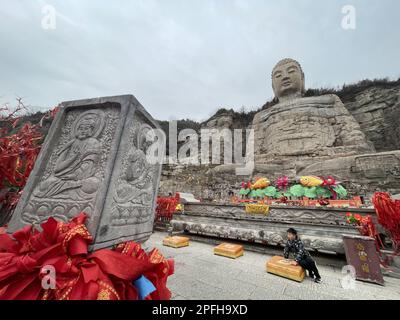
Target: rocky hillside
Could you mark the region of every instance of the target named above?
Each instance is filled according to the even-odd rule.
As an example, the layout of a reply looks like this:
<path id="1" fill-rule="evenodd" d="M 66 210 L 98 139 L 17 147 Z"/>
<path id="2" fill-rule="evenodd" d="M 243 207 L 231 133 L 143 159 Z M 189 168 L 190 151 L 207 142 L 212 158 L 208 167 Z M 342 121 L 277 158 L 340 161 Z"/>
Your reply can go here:
<path id="1" fill-rule="evenodd" d="M 355 84 L 343 86 L 340 90 L 336 89 L 308 89 L 305 96 L 312 96 L 332 93 L 338 95 L 342 100 L 345 106 L 360 124 L 361 128 L 368 138 L 374 145 L 377 151 L 400 150 L 400 79 L 396 81 L 389 81 L 385 79 L 379 80 L 365 80 Z M 255 113 L 277 103 L 274 99 L 266 103 L 258 110 L 247 113 L 224 109 L 218 110 L 216 114 L 202 124 L 202 127 L 215 128 L 248 128 L 251 123 Z"/>
<path id="2" fill-rule="evenodd" d="M 400 79 L 396 81 L 391 81 L 384 79 L 376 80 L 364 80 L 356 84 L 345 85 L 340 89 L 308 89 L 305 96 L 310 96 L 333 93 L 340 97 L 348 110 L 352 113 L 360 125 L 367 137 L 374 145 L 377 151 L 400 150 Z M 274 105 L 276 101 L 272 100 L 265 103 L 261 108 L 249 112 L 223 108 L 219 109 L 214 115 L 207 120 L 201 123 L 189 119 L 183 120 L 178 120 L 178 132 L 183 129 L 189 128 L 199 132 L 201 128 L 218 128 L 241 129 L 249 128 L 255 113 L 270 106 Z M 38 112 L 26 116 L 18 123 L 17 130 L 26 120 L 36 124 L 43 117 L 44 113 Z M 167 152 L 168 150 L 168 121 L 159 121 L 160 125 L 167 135 Z M 51 124 L 47 119 L 42 129 L 45 134 Z"/>
<path id="3" fill-rule="evenodd" d="M 354 94 L 349 99 L 345 100 L 345 105 L 360 124 L 361 128 L 368 138 L 374 145 L 377 151 L 400 150 L 400 80 L 392 86 L 372 86 Z"/>

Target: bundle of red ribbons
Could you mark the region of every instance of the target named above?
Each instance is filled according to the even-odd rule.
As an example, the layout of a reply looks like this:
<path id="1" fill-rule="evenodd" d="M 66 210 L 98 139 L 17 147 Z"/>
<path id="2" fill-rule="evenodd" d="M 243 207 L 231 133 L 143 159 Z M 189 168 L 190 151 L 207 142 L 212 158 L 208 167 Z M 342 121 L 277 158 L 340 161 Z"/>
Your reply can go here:
<path id="1" fill-rule="evenodd" d="M 88 245 L 92 242 L 92 237 L 85 226 L 86 215 L 82 213 L 67 223 L 59 222 L 51 218 L 41 225 L 43 231 L 38 231 L 31 226 L 27 226 L 16 232 L 12 236 L 0 232 L 0 299 L 60 300 L 136 300 L 140 299 L 153 300 L 166 300 L 170 299 L 171 294 L 166 285 L 168 277 L 173 274 L 174 268 L 173 260 L 166 260 L 156 248 L 147 254 L 138 243 L 128 242 L 117 245 L 114 249 L 102 249 L 92 252 L 88 252 Z"/>

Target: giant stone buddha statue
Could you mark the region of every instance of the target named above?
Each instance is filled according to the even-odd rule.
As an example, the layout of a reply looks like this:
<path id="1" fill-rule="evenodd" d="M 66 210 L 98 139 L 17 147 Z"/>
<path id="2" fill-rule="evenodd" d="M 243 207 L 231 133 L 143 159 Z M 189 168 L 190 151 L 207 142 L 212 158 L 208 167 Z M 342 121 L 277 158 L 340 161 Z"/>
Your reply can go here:
<path id="1" fill-rule="evenodd" d="M 283 59 L 276 64 L 272 71 L 272 85 L 277 103 L 257 113 L 254 117 L 252 125 L 254 132 L 254 154 L 248 142 L 247 147 L 246 167 L 250 164 L 253 169 L 248 173 L 248 178 L 263 176 L 273 179 L 281 175 L 287 175 L 291 179 L 305 175 L 332 175 L 347 186 L 356 194 L 368 195 L 377 190 L 381 190 L 396 193 L 400 193 L 400 150 L 377 153 L 372 144 L 366 138 L 355 118 L 351 115 L 337 95 L 329 94 L 309 97 L 305 96 L 304 74 L 299 63 L 292 59 Z M 233 184 L 237 179 L 237 175 L 247 175 L 238 173 L 237 169 L 242 164 L 224 164 L 211 169 L 212 177 L 217 183 L 224 182 Z"/>
<path id="2" fill-rule="evenodd" d="M 272 87 L 278 103 L 256 114 L 253 120 L 253 126 L 255 137 L 255 163 L 261 163 L 274 162 L 282 160 L 293 162 L 295 161 L 316 160 L 316 158 L 327 159 L 371 152 L 375 151 L 372 144 L 368 142 L 358 123 L 345 107 L 339 97 L 333 94 L 310 97 L 304 97 L 305 87 L 304 74 L 299 63 L 292 59 L 282 59 L 272 70 Z"/>

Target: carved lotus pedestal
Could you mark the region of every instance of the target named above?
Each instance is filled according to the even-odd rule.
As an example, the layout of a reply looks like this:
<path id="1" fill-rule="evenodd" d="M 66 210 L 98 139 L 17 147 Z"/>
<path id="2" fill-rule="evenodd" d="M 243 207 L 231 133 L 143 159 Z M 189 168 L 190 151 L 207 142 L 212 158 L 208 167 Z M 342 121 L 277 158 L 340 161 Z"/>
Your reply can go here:
<path id="1" fill-rule="evenodd" d="M 175 248 L 179 248 L 189 246 L 189 238 L 185 237 L 175 236 L 170 236 L 172 237 L 167 237 L 163 239 L 163 245 L 166 246 Z"/>
<path id="2" fill-rule="evenodd" d="M 266 267 L 267 272 L 293 280 L 299 282 L 303 282 L 305 275 L 305 270 L 300 266 L 294 266 L 290 264 L 292 260 L 288 260 L 280 256 L 274 256 L 267 262 Z"/>
<path id="3" fill-rule="evenodd" d="M 8 232 L 16 231 L 25 225 L 34 224 L 39 225 L 50 217 L 66 222 L 81 212 L 85 212 L 89 217 L 87 226 L 94 239 L 92 249 L 107 247 L 126 241 L 142 242 L 148 239 L 153 228 L 155 199 L 160 177 L 161 161 L 157 157 L 163 156 L 164 137 L 158 125 L 135 98 L 131 95 L 124 95 L 66 102 L 63 102 L 55 118 L 9 225 Z M 158 149 L 158 155 L 150 152 Z"/>
<path id="4" fill-rule="evenodd" d="M 243 246 L 239 245 L 226 243 L 222 243 L 214 248 L 214 254 L 235 259 L 243 255 L 244 253 Z"/>

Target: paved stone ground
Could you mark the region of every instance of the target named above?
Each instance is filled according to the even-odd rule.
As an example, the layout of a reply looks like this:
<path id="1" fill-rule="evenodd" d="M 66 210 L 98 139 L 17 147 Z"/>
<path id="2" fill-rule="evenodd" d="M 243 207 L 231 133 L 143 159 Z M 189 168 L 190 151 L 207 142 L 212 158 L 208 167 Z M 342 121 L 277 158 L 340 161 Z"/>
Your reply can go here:
<path id="1" fill-rule="evenodd" d="M 188 247 L 176 249 L 162 246 L 162 239 L 168 234 L 161 232 L 155 232 L 148 241 L 149 247 L 157 247 L 166 257 L 175 259 L 175 274 L 168 279 L 168 286 L 172 293 L 172 299 L 181 300 L 227 299 L 242 300 L 284 300 L 295 299 L 308 300 L 359 299 L 363 300 L 392 299 L 400 299 L 400 279 L 385 277 L 385 286 L 356 281 L 354 289 L 343 289 L 341 282 L 343 276 L 341 269 L 333 266 L 320 265 L 319 269 L 324 282 L 320 284 L 313 283 L 308 277 L 301 283 L 290 280 L 270 274 L 265 271 L 266 261 L 272 256 L 254 252 L 245 251 L 244 256 L 237 259 L 231 259 L 219 256 L 213 255 L 213 245 L 192 241 Z"/>

